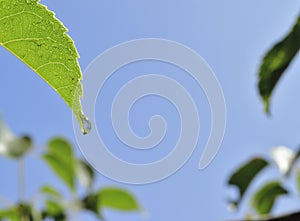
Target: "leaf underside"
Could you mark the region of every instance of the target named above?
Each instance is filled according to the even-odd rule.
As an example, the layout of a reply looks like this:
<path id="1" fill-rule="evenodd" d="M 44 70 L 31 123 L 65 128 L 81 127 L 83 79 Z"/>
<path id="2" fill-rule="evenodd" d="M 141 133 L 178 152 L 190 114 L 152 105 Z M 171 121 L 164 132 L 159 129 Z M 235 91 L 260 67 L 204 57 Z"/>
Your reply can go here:
<path id="1" fill-rule="evenodd" d="M 78 60 L 79 56 L 75 47 L 73 40 L 66 34 L 67 30 L 61 22 L 56 18 L 54 13 L 48 10 L 44 5 L 40 4 L 38 0 L 0 0 L 0 45 L 9 51 L 27 65 L 52 87 L 63 99 L 73 111 L 84 133 L 84 125 L 86 122 L 86 118 L 83 114 L 80 99 L 82 96 L 82 88 L 81 81 L 82 75 Z"/>

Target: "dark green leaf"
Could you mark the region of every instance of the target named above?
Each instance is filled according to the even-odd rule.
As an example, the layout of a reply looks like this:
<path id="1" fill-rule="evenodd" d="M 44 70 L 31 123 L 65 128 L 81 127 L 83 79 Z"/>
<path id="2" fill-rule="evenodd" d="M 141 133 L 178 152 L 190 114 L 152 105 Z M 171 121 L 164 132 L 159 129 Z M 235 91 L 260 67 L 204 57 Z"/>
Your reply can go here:
<path id="1" fill-rule="evenodd" d="M 112 187 L 108 187 L 99 191 L 100 208 L 109 208 L 122 211 L 138 211 L 140 208 L 134 196 L 130 193 L 122 189 L 120 189 Z"/>
<path id="2" fill-rule="evenodd" d="M 100 219 L 103 219 L 103 217 L 100 211 L 99 199 L 99 195 L 97 194 L 91 193 L 84 197 L 81 201 L 84 209 L 85 209 L 93 213 Z"/>
<path id="3" fill-rule="evenodd" d="M 80 183 L 86 187 L 91 187 L 93 183 L 94 179 L 94 171 L 85 161 L 78 159 L 76 161 L 76 171 L 77 177 Z"/>
<path id="4" fill-rule="evenodd" d="M 280 182 L 276 181 L 275 181 L 268 183 L 256 192 L 253 198 L 252 203 L 253 208 L 254 208 L 259 215 L 266 215 L 270 213 L 276 200 L 279 196 L 288 194 L 288 192 L 285 188 L 281 186 Z"/>
<path id="5" fill-rule="evenodd" d="M 268 162 L 265 159 L 261 158 L 256 158 L 252 159 L 237 170 L 232 174 L 228 182 L 229 185 L 233 185 L 237 187 L 239 190 L 240 195 L 238 199 L 232 202 L 233 203 L 237 206 L 239 206 L 238 205 L 242 199 L 248 187 L 252 181 L 256 176 L 261 171 L 267 166 L 268 166 Z"/>
<path id="6" fill-rule="evenodd" d="M 42 156 L 44 159 L 50 167 L 60 179 L 61 178 L 70 189 L 74 191 L 75 189 L 75 159 L 73 154 L 71 145 L 65 140 L 62 138 L 55 138 L 49 142 L 48 145 L 48 152 Z"/>
<path id="7" fill-rule="evenodd" d="M 272 93 L 276 85 L 286 69 L 287 69 L 291 62 L 294 58 L 300 48 L 300 16 L 296 22 L 296 23 L 292 29 L 284 39 L 276 44 L 272 49 L 268 51 L 262 61 L 259 72 L 259 81 L 258 86 L 260 94 L 264 102 L 265 106 L 265 111 L 269 113 L 269 108 L 270 100 Z"/>

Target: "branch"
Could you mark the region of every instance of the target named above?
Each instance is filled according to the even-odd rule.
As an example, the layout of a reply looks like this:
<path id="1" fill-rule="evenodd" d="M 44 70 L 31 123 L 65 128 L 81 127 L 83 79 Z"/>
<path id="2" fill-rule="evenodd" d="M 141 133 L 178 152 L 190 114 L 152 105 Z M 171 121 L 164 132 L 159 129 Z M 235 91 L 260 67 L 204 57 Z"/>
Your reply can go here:
<path id="1" fill-rule="evenodd" d="M 252 221 L 300 221 L 300 211 L 297 212 L 288 214 L 281 216 L 275 217 L 271 217 L 259 219 L 255 219 Z M 246 220 L 238 220 L 241 221 L 248 221 Z"/>

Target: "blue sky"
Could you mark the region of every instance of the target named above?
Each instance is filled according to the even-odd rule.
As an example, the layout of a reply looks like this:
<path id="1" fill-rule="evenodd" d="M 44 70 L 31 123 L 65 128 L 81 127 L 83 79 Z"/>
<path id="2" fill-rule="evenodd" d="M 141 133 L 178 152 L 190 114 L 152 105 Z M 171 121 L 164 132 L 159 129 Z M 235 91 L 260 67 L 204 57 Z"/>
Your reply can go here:
<path id="1" fill-rule="evenodd" d="M 300 63 L 299 56 L 289 69 L 285 77 L 277 88 L 272 101 L 272 117 L 266 117 L 256 89 L 257 80 L 256 75 L 260 60 L 266 50 L 286 33 L 299 13 L 299 0 L 283 1 L 268 0 L 264 1 L 240 1 L 236 0 L 222 1 L 213 0 L 207 1 L 192 0 L 188 1 L 139 1 L 135 0 L 125 1 L 108 1 L 94 0 L 78 1 L 64 0 L 58 1 L 42 0 L 68 28 L 70 36 L 74 39 L 81 57 L 79 61 L 83 70 L 98 55 L 111 47 L 126 41 L 142 38 L 164 38 L 184 44 L 196 51 L 209 63 L 219 80 L 223 89 L 227 106 L 227 129 L 221 149 L 212 164 L 204 171 L 197 170 L 198 163 L 209 133 L 210 123 L 209 107 L 202 90 L 190 84 L 189 91 L 195 99 L 199 110 L 201 126 L 199 145 L 191 158 L 183 168 L 169 178 L 154 184 L 138 186 L 118 183 L 101 176 L 98 181 L 99 185 L 115 185 L 126 188 L 133 192 L 147 211 L 147 215 L 114 213 L 105 210 L 107 220 L 141 221 L 186 220 L 225 220 L 241 217 L 247 210 L 247 202 L 243 203 L 243 208 L 237 215 L 227 211 L 226 198 L 236 195 L 225 184 L 230 172 L 244 160 L 254 155 L 267 153 L 271 147 L 283 144 L 292 147 L 299 145 L 300 120 L 298 116 L 300 105 L 296 102 L 300 79 Z M 1 47 L 0 52 L 0 65 L 3 79 L 0 83 L 0 111 L 7 124 L 18 134 L 30 134 L 34 139 L 36 146 L 35 153 L 28 158 L 27 197 L 31 197 L 38 186 L 47 182 L 54 182 L 57 187 L 65 191 L 64 186 L 49 172 L 45 172 L 44 167 L 38 159 L 38 153 L 43 152 L 43 146 L 49 138 L 58 135 L 64 136 L 76 144 L 72 126 L 72 113 L 58 95 L 25 65 Z M 0 159 L 0 173 L 2 177 L 0 196 L 16 199 L 17 182 L 16 165 L 9 160 Z M 156 72 L 162 69 L 175 77 L 181 75 L 178 71 L 155 62 L 145 63 L 140 62 L 134 67 L 126 67 L 115 74 L 129 73 Z M 151 98 L 139 104 L 133 110 L 133 127 L 139 134 L 148 134 L 140 119 L 144 119 L 151 114 L 148 107 L 156 100 Z M 125 151 L 114 144 L 112 152 L 134 162 L 149 161 L 163 157 L 170 149 L 157 150 L 147 156 Z M 157 98 L 158 108 L 153 111 L 162 111 L 162 115 L 172 113 L 167 118 L 173 128 L 179 125 L 173 107 Z M 276 207 L 276 213 L 297 209 L 297 198 L 281 200 Z M 97 103 L 99 110 L 97 119 L 101 120 L 103 103 L 108 102 L 112 88 L 119 85 L 112 79 L 111 85 L 106 91 L 107 95 L 98 98 Z M 115 144 L 111 133 L 109 119 L 103 118 L 105 124 L 97 125 L 110 143 Z M 173 129 L 167 138 L 172 139 L 164 144 L 175 142 L 172 138 L 179 132 Z M 272 170 L 266 178 L 278 175 Z M 188 84 L 188 79 L 182 78 L 183 84 Z M 79 148 L 75 145 L 77 154 L 80 154 Z"/>

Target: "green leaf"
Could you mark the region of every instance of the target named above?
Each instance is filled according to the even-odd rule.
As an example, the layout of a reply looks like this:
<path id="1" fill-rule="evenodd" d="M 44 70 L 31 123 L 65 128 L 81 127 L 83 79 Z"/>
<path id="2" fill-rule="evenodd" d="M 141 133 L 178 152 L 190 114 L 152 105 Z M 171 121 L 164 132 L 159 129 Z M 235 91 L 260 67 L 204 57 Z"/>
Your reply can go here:
<path id="1" fill-rule="evenodd" d="M 46 185 L 47 186 L 43 186 L 40 190 L 42 193 L 46 194 L 55 198 L 61 198 L 61 195 L 54 187 Z"/>
<path id="2" fill-rule="evenodd" d="M 122 189 L 111 187 L 107 187 L 99 191 L 99 202 L 100 208 L 109 208 L 122 211 L 138 211 L 140 208 L 134 196 L 130 193 Z"/>
<path id="3" fill-rule="evenodd" d="M 103 218 L 103 217 L 100 210 L 99 199 L 99 195 L 94 193 L 90 193 L 81 200 L 81 201 L 83 208 L 95 214 L 98 218 L 102 220 Z"/>
<path id="4" fill-rule="evenodd" d="M 47 201 L 46 202 L 46 208 L 45 208 L 47 212 L 48 216 L 54 217 L 55 216 L 59 214 L 63 213 L 63 208 L 60 206 L 62 205 L 60 205 L 55 202 L 49 200 Z"/>
<path id="5" fill-rule="evenodd" d="M 18 221 L 20 220 L 20 216 L 19 216 L 17 208 L 8 208 L 10 209 L 2 210 L 0 212 L 0 220 L 4 219 L 5 220 Z"/>
<path id="6" fill-rule="evenodd" d="M 244 195 L 244 194 L 249 186 L 253 180 L 258 174 L 260 172 L 267 166 L 268 166 L 268 162 L 265 159 L 261 158 L 255 158 L 250 160 L 250 161 L 246 163 L 232 174 L 228 182 L 228 185 L 232 185 L 236 186 L 239 190 L 240 195 L 238 199 L 230 203 L 236 204 L 234 205 L 238 206 Z"/>
<path id="7" fill-rule="evenodd" d="M 48 200 L 45 203 L 45 208 L 42 213 L 43 220 L 49 220 L 46 218 L 53 218 L 50 220 L 59 221 L 65 221 L 66 219 L 66 217 L 63 206 L 54 201 Z"/>
<path id="8" fill-rule="evenodd" d="M 280 182 L 276 181 L 274 181 L 264 185 L 263 187 L 256 192 L 253 198 L 252 203 L 253 208 L 254 208 L 259 215 L 266 215 L 270 213 L 276 201 L 281 195 L 285 195 L 289 193 L 288 192 L 285 188 L 281 186 Z"/>
<path id="9" fill-rule="evenodd" d="M 0 155 L 11 158 L 16 159 L 18 159 L 24 156 L 32 147 L 32 143 L 30 137 L 26 136 L 20 137 L 18 137 L 11 132 L 10 130 L 4 123 L 0 117 Z"/>
<path id="10" fill-rule="evenodd" d="M 298 193 L 300 193 L 300 171 L 297 171 L 296 175 L 296 179 L 297 185 Z"/>
<path id="11" fill-rule="evenodd" d="M 272 49 L 267 52 L 262 61 L 259 72 L 259 81 L 258 86 L 261 98 L 263 99 L 265 106 L 265 110 L 268 114 L 269 112 L 270 98 L 275 87 L 282 76 L 285 70 L 287 69 L 299 50 L 300 48 L 300 16 L 292 29 L 284 39 L 277 43 Z"/>
<path id="12" fill-rule="evenodd" d="M 43 157 L 46 162 L 50 167 L 62 181 L 64 181 L 67 185 L 73 192 L 75 189 L 75 160 L 72 149 L 71 145 L 67 141 L 62 138 L 53 138 L 48 144 L 48 152 L 43 155 Z"/>
<path id="13" fill-rule="evenodd" d="M 90 126 L 88 121 L 82 112 L 80 100 L 82 96 L 82 88 L 81 81 L 82 75 L 78 60 L 79 56 L 75 47 L 72 39 L 66 34 L 67 30 L 61 22 L 55 17 L 54 13 L 49 10 L 37 0 L 0 0 L 0 44 L 27 65 L 52 87 L 64 100 L 73 111 L 80 124 L 83 133 L 87 133 L 89 129 L 84 127 Z"/>
<path id="14" fill-rule="evenodd" d="M 90 188 L 92 186 L 94 179 L 94 171 L 85 161 L 78 159 L 76 161 L 76 171 L 77 177 L 80 183 L 86 187 Z"/>

